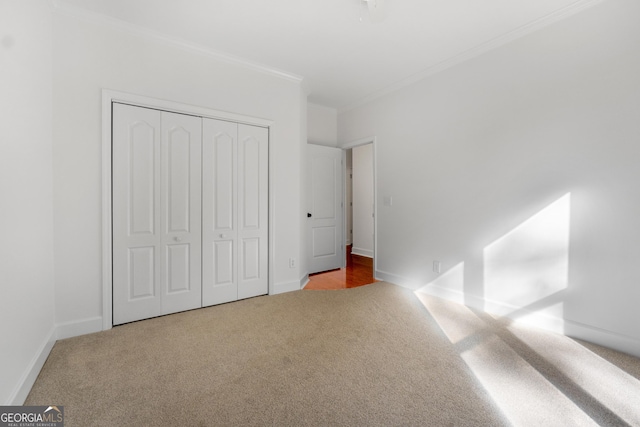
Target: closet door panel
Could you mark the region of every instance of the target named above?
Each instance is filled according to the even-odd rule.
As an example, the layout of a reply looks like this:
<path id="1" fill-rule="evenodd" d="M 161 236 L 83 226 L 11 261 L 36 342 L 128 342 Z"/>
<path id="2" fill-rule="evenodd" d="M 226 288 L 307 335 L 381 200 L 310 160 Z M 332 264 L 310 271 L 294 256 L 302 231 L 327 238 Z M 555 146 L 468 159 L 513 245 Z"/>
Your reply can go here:
<path id="1" fill-rule="evenodd" d="M 235 227 L 235 212 L 236 168 L 235 164 L 236 158 L 236 141 L 235 135 L 231 136 L 229 132 L 222 132 L 211 141 L 211 148 L 213 151 L 208 159 L 211 159 L 213 163 L 212 177 L 213 181 L 212 186 L 214 190 L 212 201 L 213 205 L 212 209 L 213 229 L 218 232 L 234 231 Z M 223 127 L 229 127 L 229 131 L 236 127 L 235 125 L 228 126 L 223 123 Z"/>
<path id="2" fill-rule="evenodd" d="M 126 280 L 128 293 L 128 301 L 132 301 L 156 297 L 155 280 L 156 276 L 155 271 L 156 262 L 155 257 L 155 248 L 151 246 L 149 247 L 133 247 L 127 249 L 129 265 L 127 266 L 129 274 L 128 280 Z"/>
<path id="3" fill-rule="evenodd" d="M 202 118 L 172 113 L 162 112 L 162 136 L 161 140 L 162 154 L 162 188 L 161 195 L 163 211 L 162 220 L 162 243 L 164 271 L 162 277 L 162 315 L 201 307 L 201 178 L 201 162 L 200 158 L 202 139 Z"/>
<path id="4" fill-rule="evenodd" d="M 237 133 L 238 125 L 235 123 L 211 119 L 203 119 L 203 137 L 202 158 L 203 184 L 202 182 L 203 224 L 202 236 L 203 242 L 203 306 L 208 306 L 238 300 L 237 279 L 237 188 Z"/>
<path id="5" fill-rule="evenodd" d="M 167 179 L 166 198 L 167 232 L 190 232 L 190 213 L 191 209 L 190 200 L 190 178 L 192 170 L 190 161 L 191 135 L 181 126 L 167 130 L 167 145 L 166 149 L 167 155 Z"/>
<path id="6" fill-rule="evenodd" d="M 191 289 L 191 274 L 190 267 L 191 263 L 190 256 L 190 244 L 176 244 L 167 246 L 166 272 L 167 284 L 167 294 L 173 294 L 187 292 Z"/>
<path id="7" fill-rule="evenodd" d="M 118 165 L 119 168 L 128 166 L 129 181 L 123 184 L 128 187 L 128 199 L 129 216 L 128 227 L 130 236 L 149 236 L 154 234 L 155 228 L 155 216 L 156 210 L 154 205 L 156 184 L 155 179 L 156 152 L 155 129 L 146 121 L 137 121 L 129 128 L 126 151 L 129 156 L 127 165 Z"/>
<path id="8" fill-rule="evenodd" d="M 161 115 L 158 111 L 119 104 L 113 104 L 113 156 L 112 169 L 113 185 L 112 192 L 113 224 L 113 321 L 115 325 L 156 316 L 162 314 L 160 284 L 159 278 L 162 273 L 161 244 L 160 167 L 160 154 Z"/>
<path id="9" fill-rule="evenodd" d="M 242 241 L 242 246 L 241 250 L 242 254 L 241 258 L 243 261 L 242 263 L 241 280 L 245 282 L 251 280 L 260 279 L 260 238 L 244 238 Z"/>
<path id="10" fill-rule="evenodd" d="M 238 259 L 240 276 L 238 283 L 238 299 L 251 297 L 268 293 L 268 258 L 267 254 L 268 246 L 268 129 L 260 127 L 238 124 L 238 210 L 239 214 L 238 241 Z"/>

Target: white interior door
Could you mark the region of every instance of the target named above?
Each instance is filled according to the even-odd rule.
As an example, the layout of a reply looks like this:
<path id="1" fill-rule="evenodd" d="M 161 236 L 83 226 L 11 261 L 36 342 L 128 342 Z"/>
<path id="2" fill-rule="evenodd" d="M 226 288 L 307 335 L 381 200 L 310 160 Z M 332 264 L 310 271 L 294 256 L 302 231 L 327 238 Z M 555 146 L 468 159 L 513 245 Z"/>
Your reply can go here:
<path id="1" fill-rule="evenodd" d="M 199 118 L 120 104 L 113 104 L 113 201 L 113 321 L 115 325 L 201 306 L 200 158 L 201 142 L 201 123 Z"/>
<path id="2" fill-rule="evenodd" d="M 308 233 L 308 258 L 309 274 L 340 268 L 345 265 L 345 247 L 343 235 L 342 178 L 342 150 L 337 148 L 308 144 L 307 148 L 308 164 L 308 188 L 309 206 L 307 215 Z"/>
<path id="3" fill-rule="evenodd" d="M 201 166 L 202 120 L 198 117 L 172 113 L 162 112 L 161 167 L 162 232 L 161 236 L 163 273 L 161 277 L 162 287 L 162 315 L 202 307 L 201 274 Z"/>
<path id="4" fill-rule="evenodd" d="M 268 142 L 268 129 L 261 127 L 239 124 L 238 129 L 238 299 L 248 298 L 268 293 Z"/>
<path id="5" fill-rule="evenodd" d="M 203 247 L 203 307 L 237 300 L 237 133 L 238 124 L 219 120 L 203 119 L 203 154 L 202 158 L 203 172 L 203 227 L 202 231 Z"/>
<path id="6" fill-rule="evenodd" d="M 268 130 L 264 128 L 205 118 L 203 124 L 203 282 L 203 306 L 218 304 L 268 293 Z"/>
<path id="7" fill-rule="evenodd" d="M 139 108 L 114 103 L 113 110 L 113 201 L 113 321 L 115 325 L 145 318 L 161 315 L 161 295 L 159 278 L 162 274 L 161 259 L 161 235 L 160 230 L 161 218 L 160 157 L 161 115 L 159 111 Z"/>

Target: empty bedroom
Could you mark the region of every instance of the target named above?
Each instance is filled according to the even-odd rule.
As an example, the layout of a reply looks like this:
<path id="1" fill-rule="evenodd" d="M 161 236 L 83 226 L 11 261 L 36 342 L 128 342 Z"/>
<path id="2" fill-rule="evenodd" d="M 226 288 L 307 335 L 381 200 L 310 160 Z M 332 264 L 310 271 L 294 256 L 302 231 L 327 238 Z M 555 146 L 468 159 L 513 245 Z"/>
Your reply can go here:
<path id="1" fill-rule="evenodd" d="M 195 425 L 640 426 L 640 190 L 640 3 L 634 0 L 539 0 L 535 1 L 301 0 L 0 0 L 0 397 L 0 426 L 40 418 L 59 426 Z"/>

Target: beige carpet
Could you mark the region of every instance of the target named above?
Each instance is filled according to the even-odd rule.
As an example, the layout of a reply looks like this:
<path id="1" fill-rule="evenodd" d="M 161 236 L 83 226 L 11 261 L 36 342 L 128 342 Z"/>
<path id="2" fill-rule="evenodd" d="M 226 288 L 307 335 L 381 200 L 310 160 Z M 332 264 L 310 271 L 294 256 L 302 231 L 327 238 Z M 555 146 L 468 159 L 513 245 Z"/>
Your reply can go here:
<path id="1" fill-rule="evenodd" d="M 115 327 L 109 331 L 57 341 L 25 405 L 65 405 L 66 426 L 230 426 L 234 425 L 349 426 L 402 425 L 429 426 L 572 425 L 640 425 L 640 359 L 552 334 L 530 330 L 432 297 L 420 296 L 385 282 L 339 291 L 302 291 L 256 298 Z"/>

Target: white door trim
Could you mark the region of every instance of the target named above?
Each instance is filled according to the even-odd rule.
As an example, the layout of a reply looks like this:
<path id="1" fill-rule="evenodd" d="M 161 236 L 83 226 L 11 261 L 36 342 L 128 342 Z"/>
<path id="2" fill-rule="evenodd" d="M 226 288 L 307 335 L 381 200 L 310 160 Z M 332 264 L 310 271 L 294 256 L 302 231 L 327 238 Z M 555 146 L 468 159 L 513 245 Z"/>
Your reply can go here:
<path id="1" fill-rule="evenodd" d="M 377 226 L 378 222 L 377 185 L 377 153 L 376 136 L 370 136 L 355 140 L 339 145 L 339 148 L 346 150 L 371 143 L 372 144 L 373 168 L 373 186 L 374 214 L 374 229 L 373 268 L 374 278 L 379 279 L 376 275 L 377 269 L 377 240 L 378 230 Z M 346 189 L 347 181 L 345 178 L 343 192 L 345 199 L 343 205 L 344 207 L 343 212 L 344 218 L 346 218 L 347 212 Z M 343 223 L 344 230 L 342 235 L 346 237 L 346 219 Z M 346 164 L 343 167 L 343 173 L 346 177 Z"/>
<path id="2" fill-rule="evenodd" d="M 113 299 L 112 280 L 112 184 L 112 103 L 117 102 L 166 111 L 229 121 L 263 127 L 270 129 L 274 122 L 270 120 L 222 111 L 122 92 L 106 89 L 102 89 L 102 277 L 103 305 L 102 316 L 103 330 L 111 329 L 113 321 L 112 310 Z M 273 205 L 272 173 L 271 156 L 269 156 L 269 210 L 268 231 L 269 249 L 268 260 L 269 294 L 274 293 L 273 276 Z"/>

